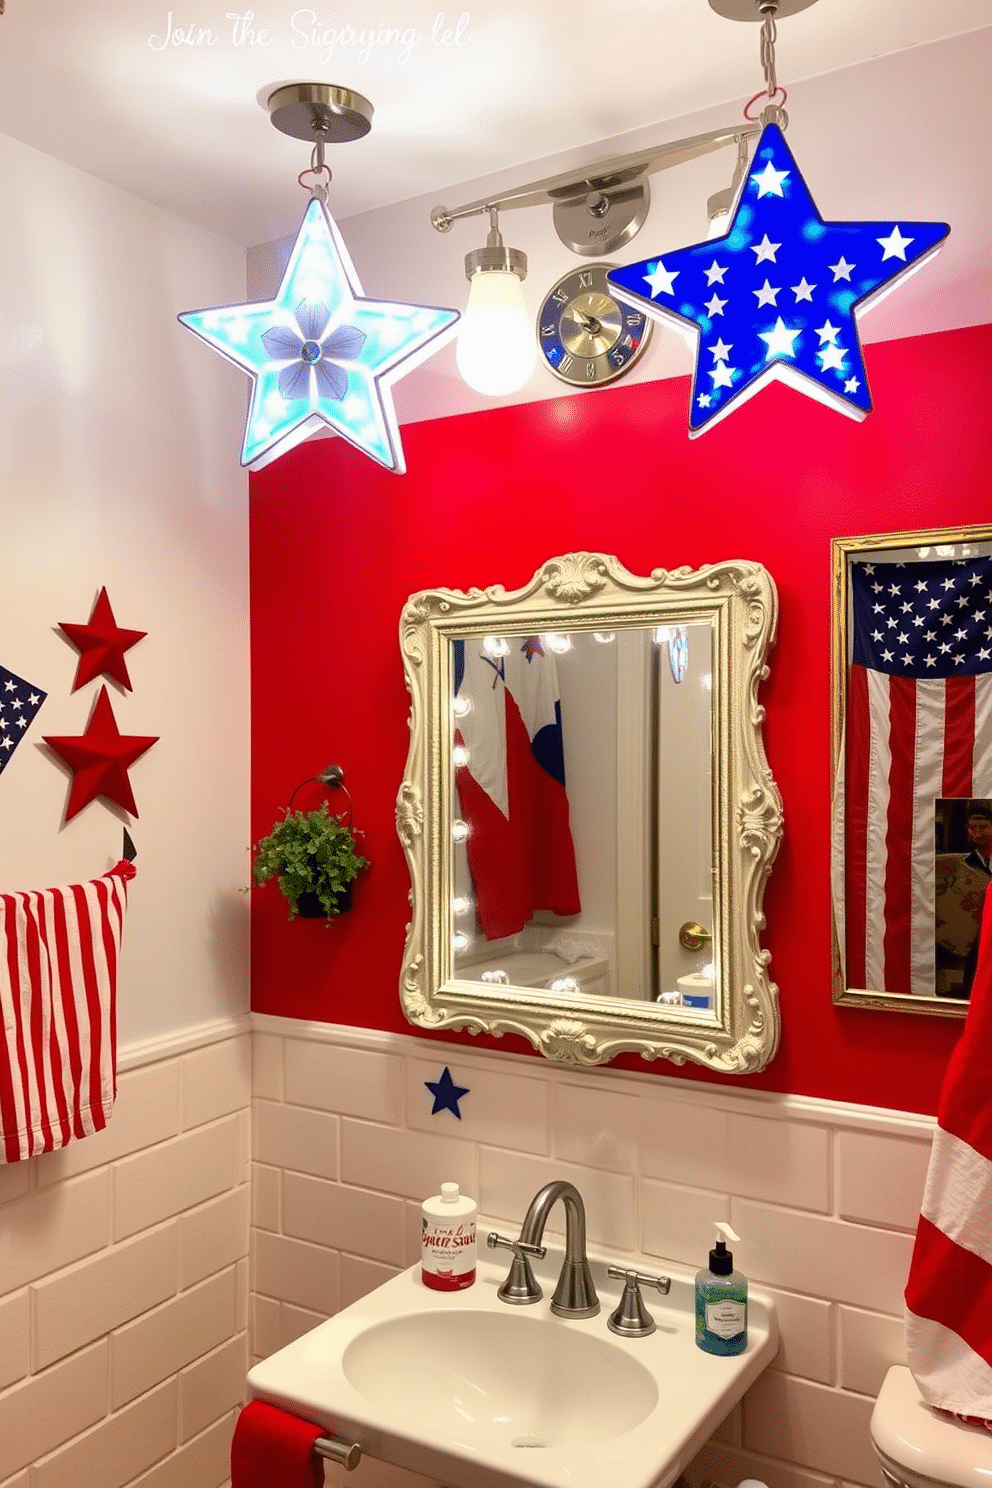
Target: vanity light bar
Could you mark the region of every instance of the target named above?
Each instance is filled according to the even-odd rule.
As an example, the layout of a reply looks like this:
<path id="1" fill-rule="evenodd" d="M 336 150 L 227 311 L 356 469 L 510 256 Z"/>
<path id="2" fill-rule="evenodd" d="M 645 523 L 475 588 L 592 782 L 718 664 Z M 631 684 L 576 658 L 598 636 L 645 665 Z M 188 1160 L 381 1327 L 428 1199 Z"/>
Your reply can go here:
<path id="1" fill-rule="evenodd" d="M 447 232 L 455 220 L 486 213 L 494 206 L 500 209 L 523 208 L 545 203 L 555 204 L 573 198 L 583 199 L 590 194 L 609 191 L 641 180 L 644 176 L 690 161 L 743 139 L 755 137 L 761 132 L 758 124 L 736 124 L 594 163 L 578 174 L 573 170 L 453 208 L 437 205 L 431 212 L 431 224 L 440 232 Z"/>

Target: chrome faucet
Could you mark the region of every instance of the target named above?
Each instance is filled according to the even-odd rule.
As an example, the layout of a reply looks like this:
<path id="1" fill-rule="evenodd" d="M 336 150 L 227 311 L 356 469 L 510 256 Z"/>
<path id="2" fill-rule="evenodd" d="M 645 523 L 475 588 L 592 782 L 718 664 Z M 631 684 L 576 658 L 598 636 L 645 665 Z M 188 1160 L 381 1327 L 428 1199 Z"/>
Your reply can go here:
<path id="1" fill-rule="evenodd" d="M 560 1198 L 565 1208 L 566 1228 L 565 1256 L 550 1306 L 552 1313 L 564 1318 L 584 1318 L 597 1315 L 600 1306 L 586 1255 L 585 1209 L 581 1195 L 572 1183 L 557 1179 L 545 1185 L 532 1199 L 525 1216 L 518 1241 L 510 1241 L 497 1234 L 490 1234 L 487 1242 L 491 1249 L 501 1246 L 513 1249 L 514 1258 L 509 1275 L 498 1293 L 502 1300 L 516 1304 L 525 1304 L 539 1301 L 543 1293 L 534 1278 L 528 1259 L 529 1254 L 543 1257 L 545 1250 L 541 1243 L 549 1213 Z"/>

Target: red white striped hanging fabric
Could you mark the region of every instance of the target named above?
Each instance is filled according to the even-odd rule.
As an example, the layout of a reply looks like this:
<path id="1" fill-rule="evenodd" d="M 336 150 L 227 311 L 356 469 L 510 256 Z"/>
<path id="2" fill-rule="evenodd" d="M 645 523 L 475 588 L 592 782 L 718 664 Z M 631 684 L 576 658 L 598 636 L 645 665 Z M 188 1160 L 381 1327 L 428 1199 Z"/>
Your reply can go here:
<path id="1" fill-rule="evenodd" d="M 976 972 L 964 1032 L 949 1062 L 939 1105 L 938 1120 L 906 1292 L 907 1324 L 907 1361 L 925 1402 L 976 1423 L 992 1427 L 992 896 L 985 899 Z"/>
<path id="2" fill-rule="evenodd" d="M 0 895 L 0 1161 L 10 1163 L 58 1148 L 107 1126 L 116 1094 L 116 990 L 128 882 L 136 872 L 132 863 L 121 861 L 109 873 L 81 885 Z"/>

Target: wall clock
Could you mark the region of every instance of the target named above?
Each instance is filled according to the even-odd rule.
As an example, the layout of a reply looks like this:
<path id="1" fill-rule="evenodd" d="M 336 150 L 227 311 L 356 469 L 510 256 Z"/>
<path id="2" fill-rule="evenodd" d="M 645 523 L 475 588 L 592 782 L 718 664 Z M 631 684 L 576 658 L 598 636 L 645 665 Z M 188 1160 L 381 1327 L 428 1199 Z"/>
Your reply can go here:
<path id="1" fill-rule="evenodd" d="M 598 263 L 576 269 L 562 277 L 551 289 L 541 305 L 537 325 L 539 346 L 545 363 L 556 376 L 574 386 L 601 386 L 625 374 L 641 356 L 649 340 L 652 322 L 631 307 L 619 304 L 611 293 L 606 277 L 613 264 Z"/>

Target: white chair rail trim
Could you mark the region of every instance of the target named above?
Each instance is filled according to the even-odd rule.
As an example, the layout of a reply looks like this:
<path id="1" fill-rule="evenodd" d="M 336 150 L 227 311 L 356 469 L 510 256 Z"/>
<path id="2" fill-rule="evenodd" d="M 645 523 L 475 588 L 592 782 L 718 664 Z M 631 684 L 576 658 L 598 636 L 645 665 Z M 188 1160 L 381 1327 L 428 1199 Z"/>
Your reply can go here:
<path id="1" fill-rule="evenodd" d="M 458 1064 L 461 1072 L 493 1067 L 493 1061 L 512 1064 L 514 1075 L 597 1090 L 638 1086 L 678 1102 L 744 1114 L 894 1135 L 932 1137 L 937 1121 L 931 1116 L 880 1107 L 736 1087 L 732 1091 L 714 1084 L 681 1080 L 677 1077 L 600 1066 L 591 1074 L 512 1051 L 479 1049 L 437 1038 L 253 1013 L 251 1017 L 254 1030 L 260 1034 L 424 1059 L 433 1058 Z"/>
<path id="2" fill-rule="evenodd" d="M 253 1028 L 253 1018 L 249 1012 L 226 1019 L 214 1021 L 167 1033 L 161 1037 L 117 1048 L 117 1068 L 119 1073 L 149 1065 L 165 1059 L 179 1056 L 199 1048 L 251 1033 Z"/>

